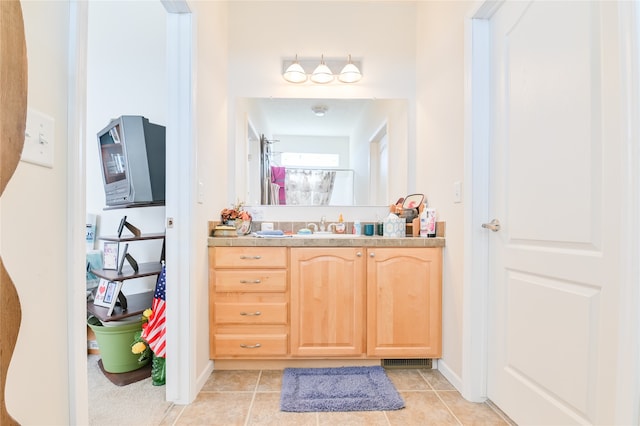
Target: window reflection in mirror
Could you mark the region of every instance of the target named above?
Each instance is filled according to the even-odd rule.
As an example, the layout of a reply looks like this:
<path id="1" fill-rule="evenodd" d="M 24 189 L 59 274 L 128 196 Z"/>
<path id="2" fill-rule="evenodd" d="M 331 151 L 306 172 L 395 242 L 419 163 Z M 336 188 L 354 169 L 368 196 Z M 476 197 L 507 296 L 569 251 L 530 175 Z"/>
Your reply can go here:
<path id="1" fill-rule="evenodd" d="M 406 170 L 407 134 L 407 101 L 399 99 L 310 99 L 244 98 L 237 103 L 237 116 L 239 120 L 246 120 L 247 134 L 238 139 L 239 157 L 249 161 L 239 163 L 248 169 L 235 175 L 244 177 L 244 188 L 238 187 L 249 205 L 385 205 L 389 204 L 389 194 L 404 191 L 406 182 L 390 179 L 389 170 Z M 325 115 L 315 115 L 313 109 L 320 106 Z"/>

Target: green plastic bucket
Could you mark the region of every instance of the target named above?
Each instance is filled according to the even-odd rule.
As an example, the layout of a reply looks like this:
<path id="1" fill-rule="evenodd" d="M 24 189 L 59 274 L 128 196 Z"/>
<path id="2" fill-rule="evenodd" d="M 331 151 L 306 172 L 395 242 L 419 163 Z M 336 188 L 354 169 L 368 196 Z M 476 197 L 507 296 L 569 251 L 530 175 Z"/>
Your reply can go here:
<path id="1" fill-rule="evenodd" d="M 101 357 L 104 370 L 110 373 L 123 373 L 136 370 L 146 365 L 149 361 L 148 359 L 143 362 L 138 361 L 139 355 L 132 353 L 131 349 L 136 333 L 141 331 L 141 321 L 115 326 L 103 326 L 97 318 L 91 317 L 87 322 L 95 334 Z"/>

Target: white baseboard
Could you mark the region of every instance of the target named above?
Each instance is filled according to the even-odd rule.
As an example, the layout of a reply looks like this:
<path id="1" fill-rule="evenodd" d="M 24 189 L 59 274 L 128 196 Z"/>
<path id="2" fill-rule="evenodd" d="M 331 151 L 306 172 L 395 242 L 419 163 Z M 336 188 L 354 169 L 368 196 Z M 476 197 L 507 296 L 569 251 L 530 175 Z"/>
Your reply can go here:
<path id="1" fill-rule="evenodd" d="M 213 371 L 214 367 L 214 363 L 211 359 L 206 365 L 205 369 L 199 374 L 196 383 L 196 395 L 200 392 Z"/>
<path id="2" fill-rule="evenodd" d="M 462 394 L 462 382 L 461 378 L 450 369 L 446 363 L 446 362 L 441 359 L 437 359 L 437 368 L 440 373 Z M 436 368 L 436 366 L 433 367 Z"/>

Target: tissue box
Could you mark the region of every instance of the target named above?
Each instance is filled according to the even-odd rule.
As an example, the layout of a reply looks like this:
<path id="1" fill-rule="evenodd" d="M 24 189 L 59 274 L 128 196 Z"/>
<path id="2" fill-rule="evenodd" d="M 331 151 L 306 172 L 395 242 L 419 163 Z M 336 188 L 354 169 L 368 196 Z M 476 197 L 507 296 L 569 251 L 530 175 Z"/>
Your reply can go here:
<path id="1" fill-rule="evenodd" d="M 383 236 L 388 237 L 406 237 L 406 220 L 399 217 L 391 213 L 383 222 Z"/>

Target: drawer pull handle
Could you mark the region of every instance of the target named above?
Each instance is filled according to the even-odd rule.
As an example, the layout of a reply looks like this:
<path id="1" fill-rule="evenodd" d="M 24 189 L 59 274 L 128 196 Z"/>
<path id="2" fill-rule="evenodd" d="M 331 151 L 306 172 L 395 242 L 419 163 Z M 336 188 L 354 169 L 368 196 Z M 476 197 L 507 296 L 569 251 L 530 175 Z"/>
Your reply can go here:
<path id="1" fill-rule="evenodd" d="M 261 312 L 259 311 L 257 311 L 252 313 L 248 312 L 240 312 L 240 315 L 243 316 L 260 316 L 261 314 Z"/>
<path id="2" fill-rule="evenodd" d="M 242 279 L 244 280 L 240 280 L 240 283 L 245 284 L 257 284 L 261 283 L 261 281 L 260 279 L 252 280 L 246 280 Z"/>
<path id="3" fill-rule="evenodd" d="M 241 344 L 240 345 L 241 348 L 252 349 L 260 348 L 261 346 L 261 344 L 259 343 L 257 343 L 253 345 Z"/>
<path id="4" fill-rule="evenodd" d="M 261 257 L 260 255 L 253 256 L 249 256 L 242 255 L 241 254 L 240 259 L 257 260 L 262 258 Z"/>

